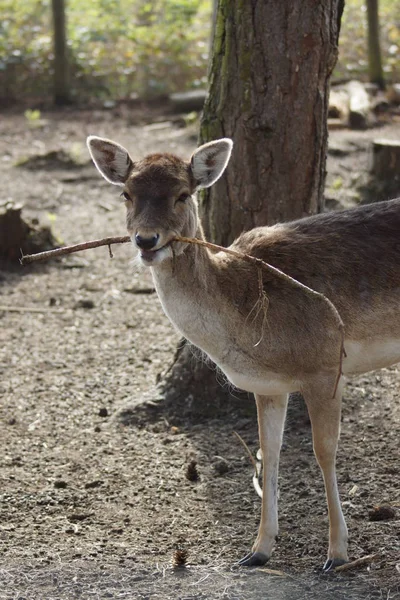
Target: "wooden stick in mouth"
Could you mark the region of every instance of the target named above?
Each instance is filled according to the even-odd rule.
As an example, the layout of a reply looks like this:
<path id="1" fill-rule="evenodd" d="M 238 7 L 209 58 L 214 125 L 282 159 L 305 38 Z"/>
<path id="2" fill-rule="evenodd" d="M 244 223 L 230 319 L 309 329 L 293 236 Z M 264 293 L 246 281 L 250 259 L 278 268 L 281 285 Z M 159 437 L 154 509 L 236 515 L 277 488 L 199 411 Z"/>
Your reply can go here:
<path id="1" fill-rule="evenodd" d="M 111 244 L 126 243 L 132 239 L 128 236 L 120 236 L 118 237 L 111 237 L 80 243 L 34 254 L 21 256 L 20 261 L 21 265 L 25 265 L 33 262 L 46 260 L 93 248 L 96 248 L 102 246 L 108 246 L 110 251 L 110 255 L 112 258 L 111 249 Z"/>
<path id="2" fill-rule="evenodd" d="M 340 351 L 338 367 L 338 374 L 333 393 L 333 397 L 335 397 L 342 372 L 343 357 L 346 357 L 344 346 L 344 324 L 337 309 L 331 300 L 321 293 L 305 285 L 273 266 L 259 258 L 254 257 L 244 253 L 199 239 L 179 236 L 174 236 L 169 243 L 176 242 L 199 245 L 208 248 L 213 251 L 219 252 L 223 252 L 254 265 L 257 269 L 260 277 L 260 271 L 265 270 L 274 275 L 278 278 L 301 290 L 306 294 L 317 300 L 323 301 L 328 307 L 336 323 L 340 337 Z M 110 257 L 112 257 L 111 244 L 127 243 L 131 240 L 130 236 L 120 236 L 118 237 L 109 237 L 90 241 L 30 255 L 22 255 L 19 262 L 23 265 L 38 261 L 41 261 L 85 250 L 102 246 L 109 246 Z"/>

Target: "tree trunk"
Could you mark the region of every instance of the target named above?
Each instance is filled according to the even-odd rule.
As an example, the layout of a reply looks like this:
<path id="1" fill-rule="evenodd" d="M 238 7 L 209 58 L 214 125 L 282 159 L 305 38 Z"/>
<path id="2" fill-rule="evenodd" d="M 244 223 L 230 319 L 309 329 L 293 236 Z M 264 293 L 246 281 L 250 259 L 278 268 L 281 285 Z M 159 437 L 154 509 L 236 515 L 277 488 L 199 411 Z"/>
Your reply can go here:
<path id="1" fill-rule="evenodd" d="M 54 75 L 54 101 L 56 105 L 62 105 L 69 104 L 71 100 L 70 96 L 69 71 L 68 57 L 66 39 L 66 28 L 65 5 L 64 0 L 52 0 L 53 34 L 54 59 L 53 63 Z"/>
<path id="2" fill-rule="evenodd" d="M 204 109 L 200 135 L 201 142 L 224 136 L 232 137 L 235 143 L 233 155 L 226 176 L 202 195 L 201 209 L 206 235 L 217 243 L 228 244 L 241 232 L 255 226 L 276 223 L 318 212 L 322 208 L 325 173 L 325 160 L 327 137 L 327 108 L 329 97 L 329 78 L 337 59 L 338 25 L 342 7 L 337 0 L 317 4 L 312 0 L 300 4 L 287 0 L 277 2 L 273 0 L 238 2 L 221 0 L 218 8 L 213 58 L 210 77 L 210 93 Z"/>
<path id="3" fill-rule="evenodd" d="M 370 82 L 377 84 L 381 90 L 385 90 L 385 85 L 381 58 L 379 24 L 378 0 L 367 0 L 368 39 L 368 55 L 369 77 Z"/>
<path id="4" fill-rule="evenodd" d="M 327 122 L 330 76 L 337 59 L 340 22 L 344 0 L 328 0 L 321 2 L 309 0 L 299 3 L 288 0 L 220 0 L 217 9 L 212 60 L 210 70 L 210 88 L 201 123 L 200 140 L 204 142 L 227 136 L 234 140 L 233 156 L 225 174 L 212 188 L 204 190 L 199 201 L 206 239 L 227 246 L 243 231 L 254 227 L 302 217 L 320 211 L 323 205 L 327 143 Z M 165 385 L 167 393 L 173 388 L 173 396 L 181 398 L 190 394 L 207 406 L 228 392 L 216 384 L 215 373 L 200 363 L 194 362 L 189 351 L 183 349 Z"/>

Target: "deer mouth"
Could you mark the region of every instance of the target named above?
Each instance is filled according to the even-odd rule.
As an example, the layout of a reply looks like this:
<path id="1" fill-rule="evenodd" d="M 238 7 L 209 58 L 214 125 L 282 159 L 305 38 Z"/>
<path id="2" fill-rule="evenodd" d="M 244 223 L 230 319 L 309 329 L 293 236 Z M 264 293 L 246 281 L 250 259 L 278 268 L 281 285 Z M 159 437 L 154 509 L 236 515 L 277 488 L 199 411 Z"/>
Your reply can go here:
<path id="1" fill-rule="evenodd" d="M 139 254 L 142 261 L 145 265 L 152 266 L 156 264 L 160 264 L 164 260 L 172 256 L 171 249 L 171 241 L 159 248 L 153 249 L 143 249 L 139 248 Z"/>

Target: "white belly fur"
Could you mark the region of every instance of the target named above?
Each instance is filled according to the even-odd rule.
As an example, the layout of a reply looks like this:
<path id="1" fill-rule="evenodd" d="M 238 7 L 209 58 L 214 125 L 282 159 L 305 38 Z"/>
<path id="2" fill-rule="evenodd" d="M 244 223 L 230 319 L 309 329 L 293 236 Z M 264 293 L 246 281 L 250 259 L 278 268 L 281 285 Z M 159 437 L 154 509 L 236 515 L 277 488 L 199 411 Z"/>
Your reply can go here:
<path id="1" fill-rule="evenodd" d="M 359 374 L 389 366 L 400 362 L 400 339 L 391 339 L 379 341 L 370 341 L 366 340 L 362 342 L 358 342 L 351 340 L 347 340 L 344 344 L 346 356 L 343 361 L 343 373 L 346 375 Z"/>
<path id="2" fill-rule="evenodd" d="M 214 316 L 213 311 L 202 312 L 197 306 L 185 301 L 181 298 L 172 298 L 170 303 L 164 295 L 162 289 L 157 289 L 165 312 L 184 337 L 203 350 L 218 366 L 234 386 L 246 391 L 263 395 L 278 395 L 298 391 L 301 387 L 301 372 L 296 378 L 290 379 L 277 372 L 262 371 L 255 366 L 245 365 L 246 361 L 236 353 L 236 360 L 232 360 L 232 354 L 228 359 L 226 346 L 223 341 L 225 336 L 223 326 L 218 315 Z M 346 355 L 342 366 L 344 375 L 358 374 L 389 366 L 400 362 L 400 339 L 387 339 L 383 340 L 362 341 L 346 340 L 344 344 Z M 156 287 L 159 287 L 155 278 Z"/>
<path id="3" fill-rule="evenodd" d="M 343 362 L 343 375 L 359 374 L 389 366 L 400 362 L 400 340 L 391 340 L 363 342 L 358 342 L 347 340 L 345 344 L 346 357 Z M 265 372 L 261 376 L 238 372 L 215 359 L 214 356 L 209 357 L 216 362 L 227 378 L 234 386 L 245 391 L 262 395 L 280 395 L 295 392 L 301 390 L 301 379 L 290 379 L 274 372 Z"/>
<path id="4" fill-rule="evenodd" d="M 346 353 L 346 357 L 343 361 L 343 375 L 359 374 L 389 366 L 400 362 L 400 340 L 386 340 L 379 342 L 375 341 L 365 342 L 358 342 L 347 340 L 344 345 Z M 262 377 L 252 377 L 245 374 L 239 373 L 221 364 L 219 366 L 231 383 L 236 387 L 246 391 L 262 395 L 279 395 L 299 391 L 301 387 L 300 379 L 287 379 L 274 372 L 265 372 Z"/>
<path id="5" fill-rule="evenodd" d="M 224 366 L 218 365 L 231 383 L 236 387 L 245 391 L 261 395 L 278 395 L 285 394 L 297 391 L 300 389 L 299 381 L 282 378 L 279 374 L 272 372 L 265 372 L 261 378 L 248 376 L 244 374 L 236 372 Z"/>

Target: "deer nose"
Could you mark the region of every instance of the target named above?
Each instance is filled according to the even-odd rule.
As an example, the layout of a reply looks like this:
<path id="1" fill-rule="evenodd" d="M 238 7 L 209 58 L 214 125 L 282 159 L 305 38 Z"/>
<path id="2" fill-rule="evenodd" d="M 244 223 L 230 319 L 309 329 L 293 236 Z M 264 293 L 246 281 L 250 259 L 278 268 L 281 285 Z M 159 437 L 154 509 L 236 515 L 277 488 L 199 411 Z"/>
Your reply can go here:
<path id="1" fill-rule="evenodd" d="M 142 236 L 138 233 L 136 233 L 135 238 L 136 245 L 140 248 L 144 250 L 149 250 L 155 247 L 159 239 L 159 234 L 155 234 L 151 236 L 147 237 Z"/>

